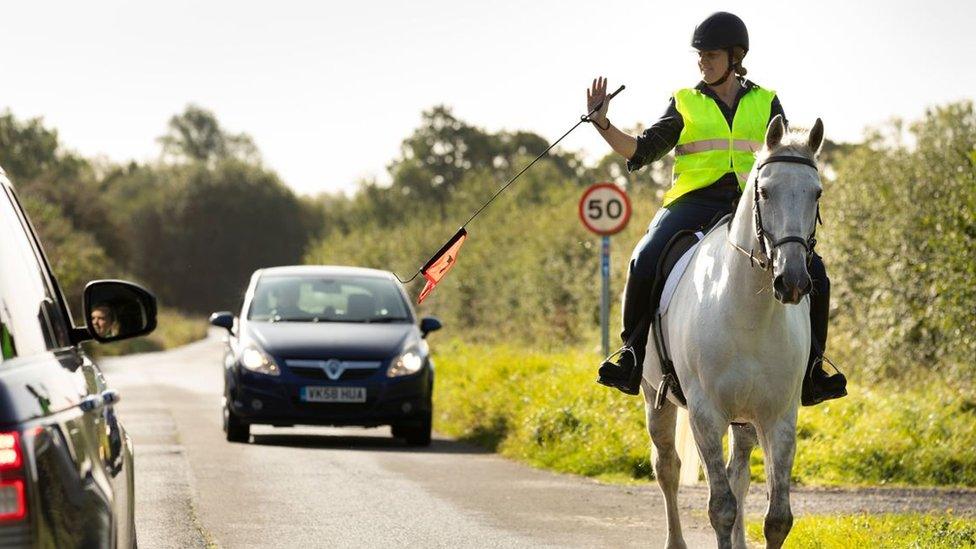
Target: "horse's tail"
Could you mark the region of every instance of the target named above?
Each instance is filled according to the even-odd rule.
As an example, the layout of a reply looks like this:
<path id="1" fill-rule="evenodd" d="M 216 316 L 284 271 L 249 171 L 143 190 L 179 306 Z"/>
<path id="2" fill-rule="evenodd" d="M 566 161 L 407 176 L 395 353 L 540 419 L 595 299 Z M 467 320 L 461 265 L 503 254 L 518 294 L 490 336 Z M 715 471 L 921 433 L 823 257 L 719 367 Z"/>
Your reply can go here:
<path id="1" fill-rule="evenodd" d="M 675 446 L 681 463 L 679 481 L 680 485 L 693 485 L 698 483 L 701 466 L 700 458 L 690 426 L 689 414 L 687 408 L 679 408 L 677 416 Z"/>

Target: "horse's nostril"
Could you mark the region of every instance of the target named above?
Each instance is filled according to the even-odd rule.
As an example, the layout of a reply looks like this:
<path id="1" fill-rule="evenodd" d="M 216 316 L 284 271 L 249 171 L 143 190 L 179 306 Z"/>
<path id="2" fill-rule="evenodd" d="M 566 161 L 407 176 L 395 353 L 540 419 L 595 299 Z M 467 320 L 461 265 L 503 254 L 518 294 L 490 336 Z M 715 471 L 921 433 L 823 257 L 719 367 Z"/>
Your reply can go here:
<path id="1" fill-rule="evenodd" d="M 804 276 L 800 278 L 797 288 L 801 295 L 805 295 L 810 290 L 812 283 L 810 276 Z"/>
<path id="2" fill-rule="evenodd" d="M 775 291 L 780 295 L 785 295 L 788 293 L 786 289 L 785 277 L 782 275 L 778 275 L 774 278 L 773 285 Z"/>

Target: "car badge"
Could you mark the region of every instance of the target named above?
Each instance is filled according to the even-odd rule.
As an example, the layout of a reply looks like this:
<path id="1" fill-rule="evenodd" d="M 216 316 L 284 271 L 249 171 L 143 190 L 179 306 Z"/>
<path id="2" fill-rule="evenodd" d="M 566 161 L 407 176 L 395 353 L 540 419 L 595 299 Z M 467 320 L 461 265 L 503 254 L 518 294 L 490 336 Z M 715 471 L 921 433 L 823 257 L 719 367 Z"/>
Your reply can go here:
<path id="1" fill-rule="evenodd" d="M 324 363 L 323 368 L 329 379 L 334 381 L 339 379 L 343 373 L 345 368 L 342 362 L 336 359 L 330 359 Z"/>

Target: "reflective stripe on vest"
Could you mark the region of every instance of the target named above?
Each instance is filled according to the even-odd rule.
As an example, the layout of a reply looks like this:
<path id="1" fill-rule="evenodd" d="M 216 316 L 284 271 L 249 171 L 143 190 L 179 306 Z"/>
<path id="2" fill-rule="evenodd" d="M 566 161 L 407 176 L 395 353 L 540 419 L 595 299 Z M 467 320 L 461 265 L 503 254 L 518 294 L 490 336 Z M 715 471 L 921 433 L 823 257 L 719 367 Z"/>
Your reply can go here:
<path id="1" fill-rule="evenodd" d="M 672 186 L 664 195 L 665 206 L 688 192 L 711 185 L 728 173 L 735 173 L 742 189 L 754 162 L 755 154 L 762 146 L 775 92 L 755 86 L 739 100 L 731 129 L 715 100 L 695 89 L 682 89 L 674 93 L 676 107 L 685 122 L 675 150 L 675 160 Z"/>
<path id="2" fill-rule="evenodd" d="M 689 154 L 713 150 L 724 150 L 728 149 L 728 139 L 712 139 L 692 142 L 676 146 L 675 151 L 675 155 Z M 762 147 L 762 142 L 742 139 L 734 139 L 732 149 L 740 151 L 756 152 Z"/>

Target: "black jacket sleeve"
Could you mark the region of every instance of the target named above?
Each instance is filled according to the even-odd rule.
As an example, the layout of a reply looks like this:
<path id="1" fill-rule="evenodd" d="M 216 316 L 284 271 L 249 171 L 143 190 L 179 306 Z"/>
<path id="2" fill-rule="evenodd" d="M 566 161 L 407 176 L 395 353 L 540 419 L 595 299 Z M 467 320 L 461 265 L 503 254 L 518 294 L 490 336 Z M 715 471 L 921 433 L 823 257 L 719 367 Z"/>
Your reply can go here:
<path id="1" fill-rule="evenodd" d="M 638 170 L 644 166 L 661 158 L 676 146 L 683 127 L 683 118 L 677 110 L 675 101 L 672 97 L 662 117 L 637 137 L 637 147 L 635 153 L 627 162 L 627 168 L 630 172 Z"/>
<path id="2" fill-rule="evenodd" d="M 771 104 L 770 121 L 778 114 L 783 116 L 784 123 L 788 129 L 789 126 L 788 120 L 785 115 L 785 113 L 778 96 L 774 96 Z"/>

